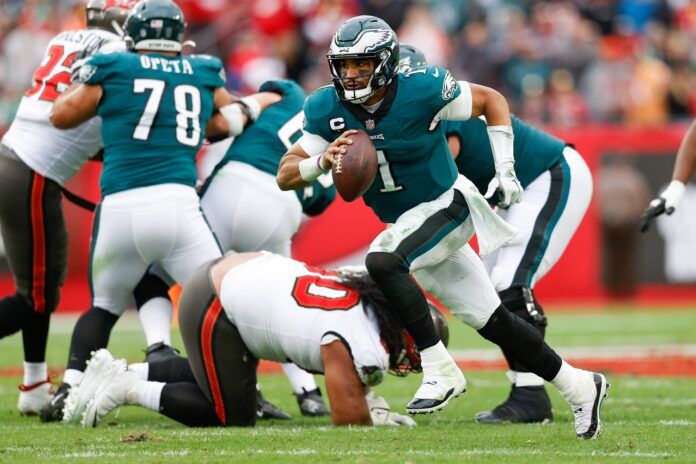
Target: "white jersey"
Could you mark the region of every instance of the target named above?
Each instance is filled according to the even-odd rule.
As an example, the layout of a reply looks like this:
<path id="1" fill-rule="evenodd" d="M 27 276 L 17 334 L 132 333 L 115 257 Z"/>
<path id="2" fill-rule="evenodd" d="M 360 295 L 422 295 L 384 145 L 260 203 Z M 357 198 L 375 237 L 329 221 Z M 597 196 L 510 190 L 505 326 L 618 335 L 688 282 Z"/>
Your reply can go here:
<path id="1" fill-rule="evenodd" d="M 71 84 L 71 66 L 82 51 L 102 40 L 109 42 L 108 51 L 125 51 L 125 45 L 118 36 L 112 33 L 95 29 L 61 32 L 49 42 L 44 59 L 33 75 L 33 87 L 27 91 L 22 99 L 15 118 L 8 131 L 2 139 L 2 143 L 12 149 L 24 163 L 36 172 L 63 185 L 101 148 L 101 122 L 98 116 L 73 129 L 61 130 L 52 126 L 49 118 L 53 103 Z"/>
<path id="2" fill-rule="evenodd" d="M 376 322 L 365 312 L 357 292 L 340 284 L 336 276 L 291 259 L 265 252 L 261 257 L 253 259 L 231 269 L 222 280 L 220 300 L 227 316 L 237 327 L 248 349 L 256 358 L 282 362 L 293 362 L 305 370 L 323 373 L 324 369 L 319 347 L 338 340 L 345 344 L 351 354 L 357 374 L 365 385 L 374 385 L 381 382 L 388 367 L 389 356 L 381 342 Z"/>

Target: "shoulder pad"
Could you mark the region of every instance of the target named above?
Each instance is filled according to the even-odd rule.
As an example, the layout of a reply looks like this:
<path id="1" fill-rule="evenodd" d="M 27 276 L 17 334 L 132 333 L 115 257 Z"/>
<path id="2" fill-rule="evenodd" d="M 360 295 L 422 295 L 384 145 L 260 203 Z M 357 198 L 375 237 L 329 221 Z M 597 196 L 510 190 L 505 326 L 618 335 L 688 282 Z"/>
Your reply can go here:
<path id="1" fill-rule="evenodd" d="M 320 88 L 316 90 L 307 97 L 304 108 L 304 112 L 307 119 L 321 117 L 330 113 L 333 109 L 338 100 L 335 89 L 331 84 Z"/>
<path id="2" fill-rule="evenodd" d="M 297 95 L 301 94 L 302 98 L 305 98 L 304 90 L 293 80 L 279 79 L 275 80 L 270 80 L 263 83 L 259 88 L 259 92 L 271 92 L 286 96 L 293 94 Z"/>

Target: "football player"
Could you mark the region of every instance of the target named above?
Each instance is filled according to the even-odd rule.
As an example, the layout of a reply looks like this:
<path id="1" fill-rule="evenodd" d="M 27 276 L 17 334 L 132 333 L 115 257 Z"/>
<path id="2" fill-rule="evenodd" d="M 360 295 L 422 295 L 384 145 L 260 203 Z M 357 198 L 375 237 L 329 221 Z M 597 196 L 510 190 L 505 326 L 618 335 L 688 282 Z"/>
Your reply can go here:
<path id="1" fill-rule="evenodd" d="M 683 196 L 686 190 L 686 185 L 693 175 L 696 165 L 696 123 L 694 121 L 687 131 L 680 145 L 675 162 L 671 181 L 665 189 L 654 199 L 650 203 L 641 217 L 639 226 L 640 232 L 647 232 L 653 219 L 663 214 L 671 215 L 675 210 Z"/>
<path id="2" fill-rule="evenodd" d="M 273 80 L 262 84 L 258 91 L 272 95 L 273 103 L 261 113 L 257 121 L 234 141 L 201 190 L 201 207 L 224 252 L 230 251 L 243 252 L 267 250 L 290 258 L 292 237 L 298 232 L 303 212 L 311 215 L 320 214 L 335 197 L 335 189 L 329 174 L 322 176 L 306 188 L 294 192 L 278 190 L 275 178 L 280 157 L 300 136 L 303 116 L 302 107 L 306 96 L 299 84 L 289 80 Z M 312 376 L 290 363 L 284 363 L 283 368 L 292 385 L 302 414 L 312 416 L 328 415 L 319 390 Z M 260 417 L 291 418 L 287 414 L 264 401 L 260 401 Z"/>
<path id="3" fill-rule="evenodd" d="M 202 143 L 207 123 L 211 121 L 210 129 L 222 127 L 232 135 L 241 133 L 245 125 L 253 121 L 262 103 L 255 109 L 231 96 L 224 88 L 224 71 L 219 59 L 207 56 L 181 56 L 185 30 L 185 20 L 180 8 L 170 0 L 144 0 L 134 7 L 124 25 L 131 52 L 94 55 L 82 65 L 73 86 L 55 102 L 51 115 L 53 125 L 62 129 L 72 128 L 97 115 L 102 117 L 103 167 L 100 182 L 102 199 L 95 214 L 90 257 L 90 287 L 92 291 L 92 307 L 80 317 L 73 331 L 66 372 L 56 397 L 42 412 L 42 418 L 58 419 L 70 387 L 79 384 L 91 351 L 107 346 L 111 329 L 121 314 L 130 304 L 134 288 L 152 264 L 156 263 L 177 282 L 184 283 L 199 264 L 222 255 L 220 249 L 200 210 L 199 198 L 194 187 L 197 177 L 195 156 Z M 214 110 L 221 114 L 211 119 Z"/>
<path id="4" fill-rule="evenodd" d="M 234 254 L 201 266 L 184 286 L 179 307 L 180 328 L 189 358 L 137 364 L 127 368 L 125 360 L 113 360 L 106 350 L 98 351 L 90 362 L 84 381 L 67 400 L 66 421 L 81 421 L 86 426 L 95 426 L 110 411 L 123 404 L 141 405 L 189 426 L 253 426 L 257 418 L 255 405 L 256 367 L 259 359 L 284 362 L 289 359 L 306 370 L 324 374 L 333 423 L 337 425 L 416 425 L 412 419 L 389 411 L 386 401 L 366 393 L 367 387 L 379 384 L 388 370 L 402 376 L 420 369 L 420 359 L 413 343 L 385 297 L 366 273 L 324 271 L 276 254 L 263 252 Z"/>
<path id="5" fill-rule="evenodd" d="M 510 311 L 531 324 L 544 336 L 547 322 L 544 312 L 533 292 L 534 285 L 555 265 L 570 241 L 588 207 L 593 190 L 591 173 L 583 159 L 572 146 L 512 116 L 514 139 L 515 170 L 525 191 L 520 203 L 497 209 L 498 214 L 519 231 L 515 240 L 508 243 L 495 252 L 485 256 L 483 261 L 503 304 Z M 504 353 L 509 364 L 512 389 L 506 401 L 491 410 L 476 415 L 476 421 L 484 423 L 518 422 L 524 423 L 549 421 L 553 419 L 551 404 L 542 378 L 530 372 L 509 353 Z M 475 184 L 479 191 L 484 192 L 495 173 L 494 159 L 486 132 L 486 122 L 479 117 L 464 121 L 443 121 L 444 131 L 458 170 Z M 427 65 L 425 56 L 413 46 L 400 45 L 400 72 L 410 72 L 416 68 Z"/>
<path id="6" fill-rule="evenodd" d="M 69 87 L 71 79 L 71 67 L 78 57 L 98 50 L 107 51 L 124 50 L 125 46 L 117 33 L 125 21 L 132 2 L 127 0 L 88 0 L 86 7 L 87 29 L 61 32 L 49 42 L 44 59 L 33 75 L 33 87 L 25 93 L 12 124 L 0 143 L 0 225 L 8 261 L 15 281 L 16 293 L 0 300 L 0 338 L 22 330 L 24 353 L 24 375 L 17 407 L 22 414 L 35 414 L 51 400 L 51 384 L 48 378 L 45 356 L 50 316 L 57 306 L 67 267 L 68 238 L 61 203 L 62 188 L 101 146 L 100 125 L 98 118 L 91 119 L 68 131 L 61 131 L 51 125 L 49 115 L 53 101 Z"/>
<path id="7" fill-rule="evenodd" d="M 465 379 L 439 338 L 428 315 L 427 303 L 411 272 L 421 285 L 484 337 L 500 346 L 528 369 L 558 387 L 563 397 L 574 407 L 577 437 L 596 438 L 600 426 L 599 411 L 608 385 L 603 375 L 577 369 L 564 362 L 545 342 L 537 330 L 504 307 L 483 265 L 467 243 L 476 231 L 482 254 L 486 254 L 514 238 L 514 229 L 493 212 L 472 182 L 457 173 L 440 120 L 463 120 L 484 115 L 497 171 L 486 193 L 490 198 L 497 190 L 502 208 L 520 201 L 522 188 L 514 173 L 513 136 L 507 101 L 493 89 L 455 80 L 446 70 L 438 67 L 420 67 L 406 73 L 397 73 L 399 58 L 397 34 L 383 21 L 370 15 L 348 19 L 334 35 L 328 57 L 334 84 L 312 93 L 303 107 L 306 120 L 303 137 L 282 158 L 276 181 L 283 190 L 301 187 L 329 169 L 352 142 L 348 136 L 356 129 L 365 130 L 373 141 L 379 159 L 379 174 L 363 198 L 383 222 L 394 223 L 373 241 L 366 259 L 367 270 L 399 313 L 422 355 L 423 381 L 406 411 L 416 414 L 441 410 L 453 398 L 465 391 Z"/>

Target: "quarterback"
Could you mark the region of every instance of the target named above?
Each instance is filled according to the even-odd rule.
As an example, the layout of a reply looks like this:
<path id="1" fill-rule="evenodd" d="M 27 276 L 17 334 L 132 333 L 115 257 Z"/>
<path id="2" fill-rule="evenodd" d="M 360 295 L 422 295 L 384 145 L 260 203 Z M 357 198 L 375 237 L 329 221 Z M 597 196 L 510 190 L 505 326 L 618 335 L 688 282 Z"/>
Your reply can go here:
<path id="1" fill-rule="evenodd" d="M 132 48 L 131 52 L 94 55 L 81 66 L 72 87 L 54 103 L 51 122 L 58 128 L 69 129 L 96 115 L 102 117 L 102 137 L 104 145 L 104 164 L 100 181 L 102 199 L 95 214 L 90 256 L 90 287 L 92 291 L 92 307 L 80 317 L 74 329 L 63 383 L 43 416 L 56 419 L 70 388 L 80 383 L 90 352 L 107 345 L 111 329 L 121 314 L 130 304 L 134 288 L 152 264 L 158 264 L 166 274 L 182 284 L 200 264 L 221 255 L 220 249 L 200 210 L 199 199 L 194 187 L 197 178 L 195 156 L 202 143 L 205 130 L 214 110 L 218 109 L 221 116 L 214 120 L 215 126 L 223 125 L 233 135 L 238 135 L 260 110 L 260 102 L 254 113 L 249 105 L 234 98 L 224 89 L 224 73 L 219 59 L 206 56 L 181 56 L 186 21 L 179 7 L 170 0 L 144 0 L 134 7 L 125 24 L 126 38 Z"/>
<path id="2" fill-rule="evenodd" d="M 256 420 L 256 367 L 259 359 L 283 362 L 290 360 L 308 371 L 325 374 L 333 424 L 338 425 L 415 425 L 412 419 L 389 411 L 386 401 L 368 394 L 366 387 L 380 384 L 388 370 L 401 376 L 420 369 L 420 360 L 412 341 L 381 292 L 365 272 L 321 270 L 276 254 L 262 252 L 234 254 L 201 266 L 184 286 L 179 311 L 181 333 L 189 357 L 127 366 L 124 360 L 115 360 L 104 350 L 98 351 L 90 361 L 84 381 L 69 397 L 65 412 L 65 421 L 81 421 L 84 426 L 95 426 L 109 411 L 123 404 L 144 406 L 189 426 L 253 426 Z"/>
<path id="3" fill-rule="evenodd" d="M 522 190 L 514 172 L 513 137 L 507 101 L 492 89 L 454 80 L 446 70 L 436 67 L 422 67 L 398 74 L 399 52 L 396 35 L 385 22 L 375 17 L 361 16 L 348 20 L 334 35 L 328 57 L 335 86 L 319 89 L 308 98 L 304 110 L 306 121 L 302 138 L 283 157 L 276 180 L 281 188 L 292 189 L 306 184 L 331 167 L 335 155 L 344 152 L 351 129 L 364 129 L 370 136 L 379 155 L 378 177 L 363 198 L 383 222 L 394 224 L 373 241 L 366 259 L 367 269 L 400 316 L 422 354 L 423 382 L 406 409 L 410 413 L 424 413 L 443 409 L 451 399 L 465 392 L 465 379 L 438 337 L 428 313 L 426 299 L 410 275 L 486 339 L 494 342 L 528 369 L 558 387 L 563 397 L 573 406 L 577 437 L 596 438 L 600 428 L 599 411 L 608 385 L 603 375 L 577 369 L 564 362 L 529 323 L 505 309 L 484 267 L 467 242 L 476 231 L 482 254 L 489 253 L 514 238 L 514 230 L 494 213 L 472 183 L 457 172 L 440 120 L 464 120 L 482 115 L 486 117 L 496 172 L 486 192 L 490 198 L 497 189 L 501 208 L 519 202 Z"/>
<path id="4" fill-rule="evenodd" d="M 67 267 L 68 236 L 61 205 L 62 188 L 101 147 L 100 120 L 93 118 L 70 130 L 62 131 L 53 127 L 49 119 L 52 104 L 70 85 L 72 64 L 81 56 L 98 50 L 113 51 L 126 49 L 115 29 L 123 25 L 133 2 L 126 0 L 89 0 L 86 6 L 87 29 L 61 32 L 49 42 L 43 62 L 35 71 L 33 87 L 25 93 L 12 124 L 0 143 L 0 226 L 9 264 L 15 281 L 16 293 L 0 300 L 0 338 L 22 331 L 24 350 L 24 376 L 17 407 L 22 414 L 35 414 L 51 400 L 51 388 L 45 361 L 45 355 L 50 316 L 57 306 Z"/>
<path id="5" fill-rule="evenodd" d="M 534 326 L 544 337 L 547 321 L 544 312 L 533 291 L 534 286 L 556 263 L 567 246 L 586 211 L 592 195 L 592 180 L 590 171 L 583 159 L 572 146 L 512 116 L 514 135 L 515 170 L 525 191 L 520 203 L 496 210 L 499 215 L 518 230 L 516 238 L 499 249 L 483 257 L 484 264 L 505 307 Z M 545 422 L 553 419 L 550 399 L 544 388 L 544 379 L 530 372 L 510 354 L 505 353 L 510 367 L 509 377 L 514 382 L 508 399 L 496 408 L 476 415 L 476 421 L 484 423 L 517 422 Z M 482 193 L 495 175 L 494 159 L 486 133 L 487 123 L 480 117 L 464 121 L 443 121 L 443 127 L 459 172 L 469 178 Z M 418 67 L 428 65 L 424 56 L 416 47 L 400 45 L 400 72 L 409 72 Z"/>

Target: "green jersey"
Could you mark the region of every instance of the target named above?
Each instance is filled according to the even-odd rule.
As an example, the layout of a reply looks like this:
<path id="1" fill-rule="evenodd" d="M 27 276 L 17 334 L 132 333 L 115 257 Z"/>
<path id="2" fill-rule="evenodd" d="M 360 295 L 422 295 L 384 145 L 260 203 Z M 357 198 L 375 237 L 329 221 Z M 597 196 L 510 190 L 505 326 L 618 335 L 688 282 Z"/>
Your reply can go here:
<path id="1" fill-rule="evenodd" d="M 446 70 L 438 67 L 422 67 L 398 75 L 387 88 L 384 100 L 373 114 L 360 105 L 342 101 L 337 96 L 333 86 L 320 88 L 307 98 L 304 109 L 306 121 L 304 131 L 330 142 L 345 131 L 351 129 L 364 129 L 370 137 L 377 151 L 379 167 L 376 179 L 363 197 L 366 204 L 371 207 L 383 222 L 393 222 L 406 211 L 422 203 L 436 199 L 453 185 L 457 175 L 456 168 L 448 148 L 441 124 L 431 129 L 431 124 L 438 112 L 461 93 L 461 88 Z"/>
<path id="2" fill-rule="evenodd" d="M 306 96 L 304 91 L 296 82 L 289 80 L 270 80 L 261 85 L 258 92 L 274 92 L 282 95 L 282 99 L 264 109 L 257 120 L 240 135 L 236 138 L 216 168 L 217 171 L 229 161 L 242 162 L 275 176 L 278 170 L 279 161 L 284 154 L 302 135 L 303 107 Z M 336 192 L 330 174 L 321 177 L 305 188 L 295 191 L 305 213 L 312 216 L 322 213 L 335 198 Z"/>
<path id="3" fill-rule="evenodd" d="M 102 119 L 102 136 L 104 147 L 104 161 L 100 184 L 103 196 L 130 189 L 167 183 L 176 183 L 194 186 L 197 178 L 195 157 L 203 141 L 205 127 L 213 111 L 213 92 L 225 84 L 222 64 L 217 58 L 202 56 L 167 56 L 159 54 L 116 53 L 95 55 L 86 63 L 86 84 L 101 85 L 104 92 L 97 112 Z"/>
<path id="4" fill-rule="evenodd" d="M 486 123 L 481 119 L 476 118 L 466 121 L 443 121 L 442 125 L 447 136 L 456 135 L 459 139 L 461 147 L 455 163 L 459 171 L 476 185 L 480 192 L 485 192 L 490 181 L 495 175 L 495 164 L 488 136 Z M 522 186 L 526 187 L 541 174 L 560 161 L 565 146 L 564 142 L 512 116 L 512 125 L 514 136 L 514 143 L 515 171 Z M 499 200 L 494 195 L 493 204 Z"/>

